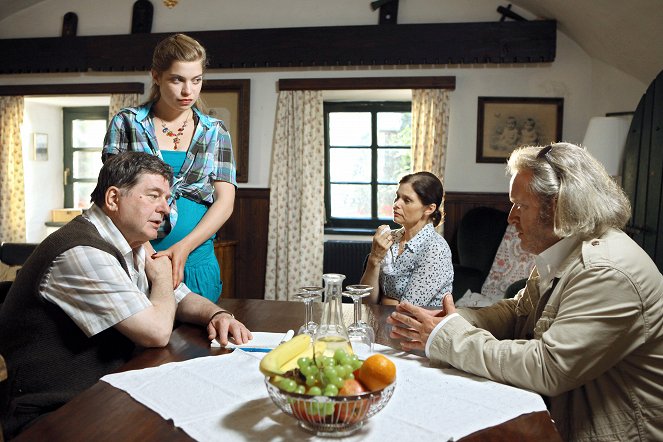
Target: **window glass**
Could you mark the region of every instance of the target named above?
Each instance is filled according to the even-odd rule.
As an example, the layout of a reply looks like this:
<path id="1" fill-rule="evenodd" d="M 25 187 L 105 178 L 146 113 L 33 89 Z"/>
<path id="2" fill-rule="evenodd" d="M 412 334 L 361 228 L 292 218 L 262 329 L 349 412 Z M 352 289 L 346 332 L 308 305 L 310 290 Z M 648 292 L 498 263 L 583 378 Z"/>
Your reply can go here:
<path id="1" fill-rule="evenodd" d="M 363 148 L 358 149 L 344 148 L 331 148 L 329 156 L 330 168 L 330 178 L 331 182 L 370 183 L 372 175 L 371 170 L 371 150 Z"/>
<path id="2" fill-rule="evenodd" d="M 343 184 L 331 184 L 331 201 L 332 211 L 331 216 L 337 218 L 371 219 L 371 207 L 370 203 L 371 195 L 371 185 Z"/>
<path id="3" fill-rule="evenodd" d="M 411 104 L 407 102 L 336 102 L 324 103 L 326 156 L 326 176 L 328 180 L 325 187 L 326 227 L 357 229 L 364 231 L 374 228 L 392 218 L 392 208 L 395 192 L 401 177 L 411 171 Z"/>
<path id="4" fill-rule="evenodd" d="M 377 114 L 377 141 L 379 146 L 411 146 L 411 112 L 381 112 Z"/>
<path id="5" fill-rule="evenodd" d="M 372 144 L 371 135 L 371 113 L 365 112 L 334 112 L 329 114 L 329 142 L 330 146 L 369 146 Z"/>
<path id="6" fill-rule="evenodd" d="M 85 120 L 77 119 L 72 121 L 72 148 L 92 148 L 101 149 L 106 131 L 106 120 Z"/>
<path id="7" fill-rule="evenodd" d="M 392 184 L 390 185 L 378 185 L 377 202 L 378 218 L 383 219 L 393 219 L 393 204 L 398 186 L 397 184 Z"/>
<path id="8" fill-rule="evenodd" d="M 377 181 L 380 183 L 398 182 L 402 177 L 410 172 L 411 168 L 411 149 L 378 149 L 377 156 Z"/>
<path id="9" fill-rule="evenodd" d="M 90 197 L 92 192 L 96 186 L 96 182 L 74 182 L 73 185 L 74 202 L 73 207 L 76 208 L 82 208 L 84 209 L 90 207 Z"/>
<path id="10" fill-rule="evenodd" d="M 101 153 L 96 150 L 91 152 L 80 150 L 75 150 L 73 153 L 73 171 L 75 179 L 92 179 L 97 180 L 99 172 L 102 166 Z"/>
<path id="11" fill-rule="evenodd" d="M 102 147 L 107 125 L 108 111 L 108 106 L 93 107 L 63 107 L 63 171 L 65 176 L 63 189 L 64 193 L 64 207 L 85 208 L 89 207 L 89 201 L 90 193 L 94 188 L 102 165 L 101 156 Z"/>

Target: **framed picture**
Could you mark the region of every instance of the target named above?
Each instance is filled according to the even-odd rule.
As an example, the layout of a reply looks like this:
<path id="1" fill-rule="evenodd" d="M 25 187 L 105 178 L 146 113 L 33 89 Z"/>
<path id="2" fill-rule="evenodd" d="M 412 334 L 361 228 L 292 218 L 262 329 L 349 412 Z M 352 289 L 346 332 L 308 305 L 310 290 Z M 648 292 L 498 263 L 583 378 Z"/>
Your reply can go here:
<path id="1" fill-rule="evenodd" d="M 250 89 L 250 80 L 246 79 L 236 80 L 205 80 L 201 94 L 202 100 L 210 115 L 223 121 L 231 136 L 234 156 L 236 162 L 237 176 L 237 182 L 248 182 L 249 144 Z"/>
<path id="2" fill-rule="evenodd" d="M 478 97 L 477 151 L 476 156 L 477 163 L 504 163 L 515 148 L 526 145 L 543 145 L 562 140 L 563 98 L 537 98 L 525 97 L 521 98 L 503 97 Z"/>
<path id="3" fill-rule="evenodd" d="M 48 161 L 48 135 L 44 133 L 34 133 L 33 146 L 33 159 L 37 161 Z"/>

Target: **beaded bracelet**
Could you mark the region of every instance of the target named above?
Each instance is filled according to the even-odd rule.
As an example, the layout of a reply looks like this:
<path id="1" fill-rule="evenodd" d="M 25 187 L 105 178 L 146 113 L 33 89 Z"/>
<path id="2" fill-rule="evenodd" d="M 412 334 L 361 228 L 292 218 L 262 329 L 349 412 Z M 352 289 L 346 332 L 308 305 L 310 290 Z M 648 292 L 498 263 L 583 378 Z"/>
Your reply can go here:
<path id="1" fill-rule="evenodd" d="M 220 310 L 216 312 L 209 318 L 208 325 L 212 320 L 213 318 L 220 314 L 224 314 L 223 313 L 230 315 L 230 316 L 233 320 L 235 318 L 233 314 L 230 312 L 226 310 Z"/>

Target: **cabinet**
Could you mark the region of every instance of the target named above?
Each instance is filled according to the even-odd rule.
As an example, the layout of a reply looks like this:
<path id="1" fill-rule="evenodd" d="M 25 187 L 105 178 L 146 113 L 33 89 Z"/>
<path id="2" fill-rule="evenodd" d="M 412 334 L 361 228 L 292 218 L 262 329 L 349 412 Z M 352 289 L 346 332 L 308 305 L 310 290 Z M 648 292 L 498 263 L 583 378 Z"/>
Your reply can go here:
<path id="1" fill-rule="evenodd" d="M 214 242 L 214 252 L 220 268 L 220 272 L 221 280 L 223 283 L 222 293 L 220 299 L 235 298 L 235 261 L 236 247 L 239 241 L 233 240 L 218 240 Z"/>

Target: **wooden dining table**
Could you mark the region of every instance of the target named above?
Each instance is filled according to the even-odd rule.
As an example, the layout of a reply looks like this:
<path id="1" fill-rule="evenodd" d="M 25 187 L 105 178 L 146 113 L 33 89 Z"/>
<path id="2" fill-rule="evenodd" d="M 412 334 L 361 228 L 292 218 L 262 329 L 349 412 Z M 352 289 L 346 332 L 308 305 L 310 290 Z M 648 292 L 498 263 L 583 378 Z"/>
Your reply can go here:
<path id="1" fill-rule="evenodd" d="M 188 435 L 155 412 L 135 400 L 125 392 L 105 382 L 99 381 L 63 406 L 40 419 L 13 440 L 20 441 L 139 441 L 192 441 Z M 125 371 L 158 366 L 165 363 L 182 361 L 205 356 L 226 354 L 233 350 L 211 347 L 205 330 L 201 327 L 183 324 L 175 328 L 167 347 L 143 349 L 117 371 Z M 250 329 L 267 332 L 285 332 L 289 329 L 297 330 L 304 318 L 304 307 L 302 302 L 257 300 L 253 299 L 225 299 L 218 302 L 220 306 L 230 311 Z M 486 428 L 460 439 L 465 442 L 486 441 L 562 441 L 548 412 L 540 411 L 522 415 L 496 426 Z M 391 306 L 362 305 L 363 319 L 373 326 L 376 332 L 376 343 L 399 349 L 398 342 L 390 338 L 386 318 L 395 308 Z M 351 304 L 343 304 L 343 314 L 347 324 L 353 321 L 353 308 Z M 318 318 L 322 308 L 320 303 L 314 303 L 314 315 Z"/>

